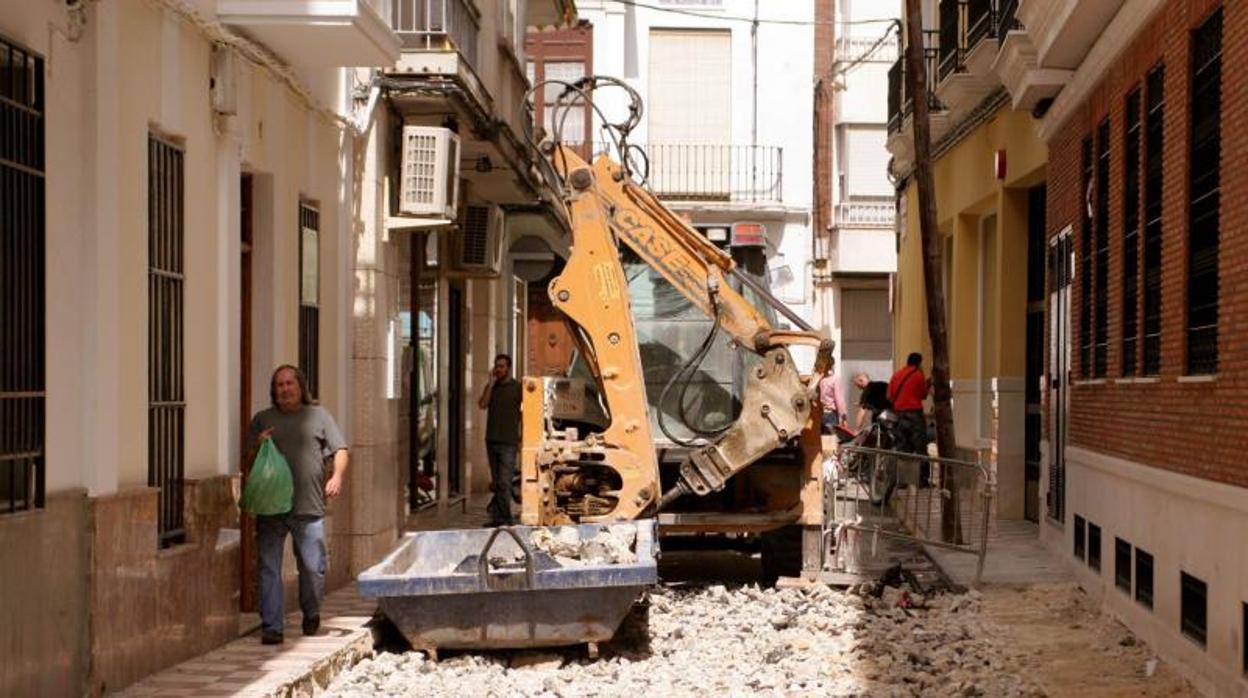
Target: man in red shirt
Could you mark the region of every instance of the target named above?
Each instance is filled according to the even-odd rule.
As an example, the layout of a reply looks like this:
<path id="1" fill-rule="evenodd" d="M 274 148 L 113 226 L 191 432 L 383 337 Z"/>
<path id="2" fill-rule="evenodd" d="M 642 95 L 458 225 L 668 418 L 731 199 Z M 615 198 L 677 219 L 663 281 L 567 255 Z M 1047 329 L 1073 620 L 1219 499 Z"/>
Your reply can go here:
<path id="1" fill-rule="evenodd" d="M 889 383 L 888 396 L 898 417 L 898 430 L 899 442 L 894 446 L 897 450 L 920 454 L 925 454 L 928 440 L 923 404 L 930 387 L 921 367 L 922 355 L 916 352 L 909 355 L 907 359 L 907 365 L 895 372 Z"/>

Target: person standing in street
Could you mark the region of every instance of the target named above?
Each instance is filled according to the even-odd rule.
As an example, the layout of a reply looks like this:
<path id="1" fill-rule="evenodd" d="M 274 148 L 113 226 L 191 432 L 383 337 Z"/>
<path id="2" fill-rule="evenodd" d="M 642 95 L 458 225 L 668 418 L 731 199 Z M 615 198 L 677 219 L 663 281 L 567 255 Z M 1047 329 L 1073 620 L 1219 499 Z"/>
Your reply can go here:
<path id="1" fill-rule="evenodd" d="M 820 403 L 822 410 L 822 434 L 834 434 L 836 426 L 847 423 L 848 417 L 843 388 L 835 371 L 835 360 L 830 360 L 827 368 L 818 384 L 818 391 Z"/>
<path id="2" fill-rule="evenodd" d="M 868 418 L 873 422 L 883 410 L 892 408 L 888 400 L 888 384 L 882 381 L 872 381 L 867 373 L 858 373 L 853 380 L 860 393 L 855 426 L 856 431 L 863 429 L 868 423 Z"/>
<path id="3" fill-rule="evenodd" d="M 284 608 L 282 566 L 286 536 L 291 535 L 298 569 L 299 595 L 303 635 L 314 635 L 318 632 L 328 561 L 324 525 L 326 502 L 342 493 L 348 460 L 347 445 L 337 424 L 327 410 L 315 403 L 308 392 L 306 380 L 300 370 L 289 364 L 276 369 L 271 379 L 270 393 L 272 406 L 255 415 L 249 428 L 250 461 L 254 459 L 262 440 L 271 439 L 290 465 L 293 483 L 292 510 L 286 514 L 256 517 L 256 526 L 263 644 L 278 644 L 284 641 Z"/>
<path id="4" fill-rule="evenodd" d="M 515 474 L 520 438 L 520 426 L 521 390 L 519 382 L 511 376 L 512 360 L 508 354 L 500 354 L 495 358 L 490 382 L 478 400 L 479 408 L 487 411 L 486 432 L 486 449 L 490 468 L 492 497 L 487 509 L 489 520 L 488 526 L 512 525 L 511 495 L 512 483 Z"/>
<path id="5" fill-rule="evenodd" d="M 899 450 L 917 454 L 926 454 L 927 440 L 927 430 L 923 404 L 930 387 L 921 367 L 922 355 L 916 352 L 909 354 L 906 366 L 894 373 L 889 382 L 887 396 L 898 416 L 898 430 L 901 442 L 895 446 Z"/>

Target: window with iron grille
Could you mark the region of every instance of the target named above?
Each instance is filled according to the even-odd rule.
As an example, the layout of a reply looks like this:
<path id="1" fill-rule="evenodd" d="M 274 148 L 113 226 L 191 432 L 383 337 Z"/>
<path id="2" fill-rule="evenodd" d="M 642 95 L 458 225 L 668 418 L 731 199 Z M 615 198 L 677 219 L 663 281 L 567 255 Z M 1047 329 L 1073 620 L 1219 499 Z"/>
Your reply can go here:
<path id="1" fill-rule="evenodd" d="M 184 312 L 184 153 L 180 147 L 154 134 L 149 134 L 148 148 L 149 314 L 149 478 L 149 485 L 160 489 L 158 508 L 158 533 L 160 546 L 165 547 L 185 540 L 183 491 L 185 448 Z"/>
<path id="2" fill-rule="evenodd" d="M 1107 368 L 1108 319 L 1109 201 L 1110 147 L 1110 121 L 1106 119 L 1098 126 L 1096 175 L 1094 261 L 1095 278 L 1094 313 L 1095 332 L 1094 361 L 1094 377 L 1105 377 Z"/>
<path id="3" fill-rule="evenodd" d="M 1187 373 L 1192 374 L 1212 374 L 1218 370 L 1219 254 L 1220 172 L 1220 138 L 1222 13 L 1220 8 L 1194 32 L 1192 39 L 1191 128 L 1188 274 L 1187 289 Z"/>
<path id="4" fill-rule="evenodd" d="M 1092 280 L 1093 276 L 1092 261 L 1092 221 L 1090 211 L 1090 190 L 1092 175 L 1092 138 L 1085 138 L 1082 145 L 1081 190 L 1080 265 L 1079 273 L 1081 277 L 1080 292 L 1080 368 L 1082 376 L 1086 378 L 1092 376 L 1092 349 L 1093 345 L 1092 322 Z"/>
<path id="5" fill-rule="evenodd" d="M 1137 548 L 1135 552 L 1135 571 L 1136 583 L 1135 600 L 1142 605 L 1150 609 L 1153 609 L 1153 574 L 1154 570 L 1153 557 L 1150 553 Z"/>
<path id="6" fill-rule="evenodd" d="M 1115 585 L 1129 595 L 1131 591 L 1132 572 L 1131 568 L 1132 560 L 1132 547 L 1130 543 L 1120 538 L 1115 538 Z"/>
<path id="7" fill-rule="evenodd" d="M 1139 300 L 1140 190 L 1141 173 L 1140 164 L 1141 131 L 1142 127 L 1140 90 L 1136 89 L 1127 96 L 1125 105 L 1124 138 L 1125 146 L 1123 172 L 1123 229 L 1122 316 L 1122 376 L 1134 376 L 1137 372 L 1139 326 L 1138 322 Z"/>
<path id="8" fill-rule="evenodd" d="M 1203 646 L 1207 643 L 1207 583 L 1185 572 L 1181 572 L 1181 633 Z"/>
<path id="9" fill-rule="evenodd" d="M 308 203 L 301 203 L 299 207 L 300 239 L 299 251 L 300 261 L 300 281 L 298 335 L 299 365 L 305 376 L 309 393 L 313 397 L 319 396 L 319 211 Z"/>
<path id="10" fill-rule="evenodd" d="M 1081 560 L 1086 560 L 1086 521 L 1081 515 L 1075 515 L 1074 520 L 1073 545 L 1074 543 L 1074 555 Z"/>
<path id="11" fill-rule="evenodd" d="M 1155 375 L 1160 371 L 1161 338 L 1162 215 L 1163 199 L 1162 195 L 1164 164 L 1163 155 L 1164 133 L 1164 66 L 1159 65 L 1149 73 L 1146 83 L 1147 112 L 1145 133 L 1144 180 L 1143 304 L 1144 308 L 1143 327 L 1142 374 Z"/>
<path id="12" fill-rule="evenodd" d="M 42 57 L 0 37 L 0 426 L 0 514 L 44 507 L 45 481 L 45 243 L 44 63 Z"/>
<path id="13" fill-rule="evenodd" d="M 1101 528 L 1097 525 L 1089 522 L 1087 525 L 1087 563 L 1090 568 L 1099 572 L 1101 569 L 1102 549 L 1101 534 Z"/>

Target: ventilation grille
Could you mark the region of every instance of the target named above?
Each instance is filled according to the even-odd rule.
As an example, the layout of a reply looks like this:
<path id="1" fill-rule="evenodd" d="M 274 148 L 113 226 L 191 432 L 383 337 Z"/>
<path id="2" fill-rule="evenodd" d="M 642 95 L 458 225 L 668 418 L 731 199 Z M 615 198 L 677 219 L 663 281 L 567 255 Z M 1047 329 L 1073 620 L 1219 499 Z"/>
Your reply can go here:
<path id="1" fill-rule="evenodd" d="M 436 186 L 439 179 L 438 164 L 438 139 L 434 136 L 408 131 L 405 135 L 403 165 L 403 202 L 405 206 L 420 207 L 435 205 Z"/>
<path id="2" fill-rule="evenodd" d="M 491 243 L 490 208 L 486 206 L 467 206 L 465 210 L 461 244 L 462 248 L 460 264 L 465 267 L 485 267 L 491 264 Z"/>

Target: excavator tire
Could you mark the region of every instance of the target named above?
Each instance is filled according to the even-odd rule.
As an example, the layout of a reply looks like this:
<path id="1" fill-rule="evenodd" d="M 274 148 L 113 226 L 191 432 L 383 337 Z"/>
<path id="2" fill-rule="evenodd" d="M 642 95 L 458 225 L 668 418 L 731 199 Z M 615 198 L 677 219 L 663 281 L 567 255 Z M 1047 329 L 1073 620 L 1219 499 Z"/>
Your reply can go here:
<path id="1" fill-rule="evenodd" d="M 791 525 L 761 534 L 760 541 L 763 585 L 774 586 L 780 577 L 800 577 L 802 566 L 802 527 L 798 525 Z"/>

